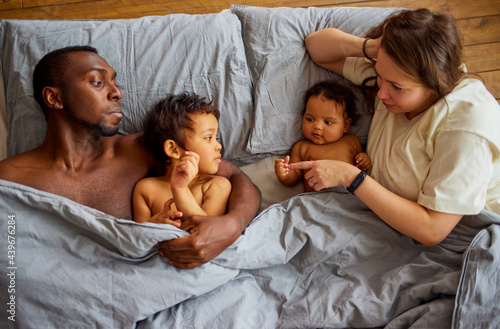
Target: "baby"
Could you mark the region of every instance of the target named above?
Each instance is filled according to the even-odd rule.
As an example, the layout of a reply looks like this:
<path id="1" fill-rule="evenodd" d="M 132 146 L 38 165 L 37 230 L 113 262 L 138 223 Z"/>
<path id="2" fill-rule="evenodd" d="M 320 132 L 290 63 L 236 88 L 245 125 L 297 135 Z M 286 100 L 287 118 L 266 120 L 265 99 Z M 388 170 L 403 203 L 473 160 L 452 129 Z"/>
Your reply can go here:
<path id="1" fill-rule="evenodd" d="M 275 164 L 275 172 L 279 181 L 285 186 L 292 186 L 302 180 L 303 174 L 302 170 L 288 170 L 288 164 L 297 162 L 324 159 L 345 161 L 352 164 L 364 171 L 370 168 L 371 163 L 367 154 L 362 152 L 361 143 L 355 135 L 347 133 L 352 121 L 352 116 L 355 106 L 353 93 L 349 88 L 332 81 L 324 81 L 316 84 L 306 91 L 305 98 L 305 108 L 302 121 L 302 131 L 306 139 L 297 142 L 293 147 L 289 156 L 284 159 L 276 159 Z M 303 182 L 305 192 L 312 192 L 314 183 Z"/>
<path id="2" fill-rule="evenodd" d="M 144 132 L 141 143 L 154 158 L 164 171 L 162 176 L 144 178 L 135 185 L 133 196 L 133 206 L 134 220 L 138 222 L 163 222 L 179 226 L 179 220 L 172 221 L 173 217 L 181 217 L 188 218 L 194 215 L 205 215 L 214 216 L 226 214 L 227 203 L 231 190 L 231 183 L 224 177 L 215 175 L 221 162 L 221 144 L 217 141 L 218 121 L 220 114 L 217 108 L 206 102 L 205 99 L 193 94 L 184 93 L 179 95 L 169 95 L 158 103 L 154 107 L 147 115 L 144 122 Z M 157 216 L 164 211 L 177 214 L 165 220 Z"/>

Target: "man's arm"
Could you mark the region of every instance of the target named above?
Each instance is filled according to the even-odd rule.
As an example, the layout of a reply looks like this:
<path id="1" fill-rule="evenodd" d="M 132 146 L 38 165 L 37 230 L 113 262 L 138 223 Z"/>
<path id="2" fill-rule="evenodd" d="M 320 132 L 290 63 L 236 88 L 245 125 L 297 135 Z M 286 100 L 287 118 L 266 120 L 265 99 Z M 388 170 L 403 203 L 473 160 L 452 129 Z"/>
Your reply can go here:
<path id="1" fill-rule="evenodd" d="M 229 179 L 233 187 L 228 204 L 228 213 L 223 216 L 193 216 L 183 222 L 181 228 L 192 233 L 188 236 L 159 243 L 160 254 L 170 259 L 170 264 L 179 268 L 193 268 L 210 261 L 235 242 L 257 213 L 260 205 L 260 191 L 238 167 L 224 159 L 219 168 L 218 175 L 223 176 Z"/>
<path id="2" fill-rule="evenodd" d="M 223 176 L 230 180 L 232 188 L 228 204 L 228 215 L 237 216 L 240 220 L 240 227 L 238 237 L 250 223 L 258 212 L 260 206 L 261 196 L 260 190 L 256 186 L 244 172 L 235 165 L 228 161 L 223 160 L 219 168 L 218 175 Z"/>

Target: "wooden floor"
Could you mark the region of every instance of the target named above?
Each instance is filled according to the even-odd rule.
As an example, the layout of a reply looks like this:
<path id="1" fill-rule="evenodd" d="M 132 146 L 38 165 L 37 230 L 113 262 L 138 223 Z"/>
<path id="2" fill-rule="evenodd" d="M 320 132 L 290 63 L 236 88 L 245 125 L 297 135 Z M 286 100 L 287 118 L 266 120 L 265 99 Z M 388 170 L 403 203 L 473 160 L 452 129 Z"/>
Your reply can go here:
<path id="1" fill-rule="evenodd" d="M 398 7 L 417 8 L 426 7 L 433 11 L 448 12 L 455 17 L 463 35 L 465 62 L 470 73 L 475 73 L 483 79 L 488 90 L 500 101 L 500 0 L 374 0 L 370 1 L 356 0 L 292 0 L 284 1 L 262 0 L 237 0 L 231 1 L 215 0 L 43 0 L 0 0 L 0 19 L 102 19 L 133 18 L 151 15 L 165 15 L 175 13 L 200 14 L 209 13 L 215 13 L 229 8 L 230 4 L 235 4 L 270 7 L 307 7 L 311 6 L 320 7 L 351 6 L 360 7 Z"/>

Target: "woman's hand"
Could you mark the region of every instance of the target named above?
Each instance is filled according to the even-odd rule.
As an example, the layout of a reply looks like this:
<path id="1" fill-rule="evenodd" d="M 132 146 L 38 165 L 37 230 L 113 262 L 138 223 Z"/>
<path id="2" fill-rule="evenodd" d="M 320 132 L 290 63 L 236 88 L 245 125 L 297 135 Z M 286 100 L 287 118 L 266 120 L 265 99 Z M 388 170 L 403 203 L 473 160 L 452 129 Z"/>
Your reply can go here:
<path id="1" fill-rule="evenodd" d="M 368 58 L 376 59 L 380 48 L 381 42 L 382 37 L 380 37 L 376 39 L 368 39 L 365 44 L 364 55 L 366 54 L 365 58 L 366 57 L 370 57 Z"/>
<path id="2" fill-rule="evenodd" d="M 294 163 L 288 165 L 289 169 L 300 169 L 308 171 L 304 175 L 304 180 L 317 191 L 334 186 L 349 186 L 356 176 L 361 170 L 345 162 L 336 160 L 316 160 L 314 161 L 306 161 Z"/>

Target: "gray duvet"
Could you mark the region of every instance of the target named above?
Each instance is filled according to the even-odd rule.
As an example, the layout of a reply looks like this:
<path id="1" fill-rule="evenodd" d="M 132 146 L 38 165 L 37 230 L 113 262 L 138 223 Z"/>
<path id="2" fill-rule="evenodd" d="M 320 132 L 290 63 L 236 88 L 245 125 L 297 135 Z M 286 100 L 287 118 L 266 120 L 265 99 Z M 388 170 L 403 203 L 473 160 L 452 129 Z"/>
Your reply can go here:
<path id="1" fill-rule="evenodd" d="M 452 234 L 439 246 L 428 248 L 396 232 L 380 220 L 356 198 L 339 189 L 300 195 L 264 210 L 234 244 L 210 263 L 191 270 L 179 270 L 168 265 L 168 261 L 157 254 L 156 243 L 188 234 L 169 225 L 141 224 L 112 217 L 64 198 L 5 181 L 0 181 L 1 246 L 2 272 L 0 277 L 1 303 L 4 307 L 1 323 L 10 328 L 327 328 L 498 328 L 500 324 L 500 238 L 500 216 L 489 212 L 465 218 Z"/>

